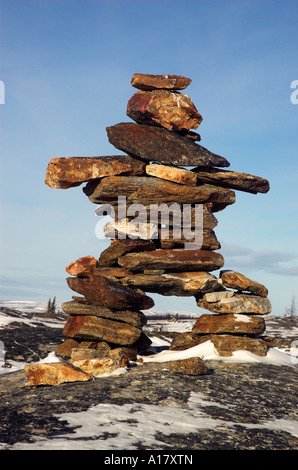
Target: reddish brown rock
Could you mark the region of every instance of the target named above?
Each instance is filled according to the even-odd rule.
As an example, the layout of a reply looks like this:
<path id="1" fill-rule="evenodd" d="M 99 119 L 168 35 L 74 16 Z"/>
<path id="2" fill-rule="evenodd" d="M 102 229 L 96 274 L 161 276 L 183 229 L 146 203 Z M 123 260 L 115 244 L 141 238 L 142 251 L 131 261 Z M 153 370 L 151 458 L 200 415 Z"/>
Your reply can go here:
<path id="1" fill-rule="evenodd" d="M 107 127 L 108 141 L 118 149 L 123 151 L 134 157 L 147 161 L 153 161 L 176 166 L 209 166 L 228 167 L 230 164 L 225 158 L 215 154 L 188 138 L 160 127 L 148 125 L 137 124 L 128 122 L 129 123 L 120 123 L 113 126 Z"/>
<path id="2" fill-rule="evenodd" d="M 209 271 L 216 270 L 223 266 L 224 260 L 221 254 L 212 251 L 202 250 L 192 250 L 175 249 L 171 250 L 158 250 L 150 252 L 134 253 L 129 253 L 122 257 L 120 257 L 118 261 L 120 265 L 129 269 L 133 272 L 139 272 L 145 269 L 163 269 L 174 272 L 175 271 L 181 272 L 192 271 Z"/>
<path id="3" fill-rule="evenodd" d="M 117 156 L 87 157 L 70 157 L 52 158 L 47 168 L 46 172 L 45 183 L 52 188 L 65 189 L 72 187 L 78 186 L 84 182 L 107 176 L 123 174 L 132 175 L 140 175 L 144 174 L 144 163 L 127 155 Z"/>
<path id="4" fill-rule="evenodd" d="M 69 315 L 64 328 L 63 333 L 65 336 L 77 339 L 81 339 L 103 341 L 114 344 L 126 346 L 133 345 L 140 337 L 142 330 L 129 324 L 104 318 L 87 315 L 81 316 L 73 315 Z"/>
<path id="5" fill-rule="evenodd" d="M 188 358 L 190 359 L 171 361 L 170 364 L 170 371 L 186 375 L 196 376 L 197 375 L 201 375 L 207 372 L 208 371 L 208 367 L 207 366 L 203 361 L 203 360 L 198 357 Z"/>
<path id="6" fill-rule="evenodd" d="M 85 257 L 79 258 L 79 259 L 71 263 L 65 268 L 68 273 L 73 276 L 80 275 L 88 273 L 92 273 L 94 268 L 96 267 L 98 262 L 97 261 L 93 256 L 87 256 Z"/>
<path id="7" fill-rule="evenodd" d="M 112 266 L 117 263 L 118 258 L 130 252 L 150 251 L 156 249 L 155 243 L 151 240 L 138 240 L 127 239 L 123 240 L 116 240 L 106 249 L 102 252 L 99 258 L 98 262 L 100 266 Z"/>
<path id="8" fill-rule="evenodd" d="M 265 330 L 265 323 L 264 318 L 252 315 L 230 314 L 219 314 L 215 315 L 209 314 L 203 314 L 197 320 L 192 329 L 192 333 L 197 334 L 235 334 L 258 335 L 262 334 Z"/>
<path id="9" fill-rule="evenodd" d="M 223 286 L 235 289 L 239 291 L 247 291 L 265 298 L 268 294 L 267 288 L 263 285 L 246 277 L 244 275 L 234 271 L 220 271 L 220 277 L 222 281 Z"/>
<path id="10" fill-rule="evenodd" d="M 42 385 L 51 385 L 55 386 L 65 382 L 71 382 L 88 381 L 93 379 L 92 375 L 89 374 L 69 363 L 56 362 L 54 363 L 40 363 L 25 365 L 25 373 L 27 377 L 27 385 L 35 387 Z"/>
<path id="11" fill-rule="evenodd" d="M 181 230 L 180 238 L 176 238 L 175 233 L 172 229 L 167 233 L 164 228 L 158 230 L 159 236 L 159 241 L 161 249 L 171 249 L 187 247 L 187 249 L 217 250 L 221 248 L 221 246 L 213 230 L 203 230 L 202 234 L 199 227 L 196 232 L 194 228 L 185 238 L 185 231 Z M 186 245 L 191 243 L 191 246 Z"/>
<path id="12" fill-rule="evenodd" d="M 107 277 L 120 278 L 126 276 L 130 274 L 130 271 L 124 268 L 120 267 L 106 267 L 98 266 L 98 267 L 94 269 L 93 274 L 95 276 L 102 276 Z"/>
<path id="13" fill-rule="evenodd" d="M 211 335 L 211 340 L 214 344 L 215 348 L 220 356 L 232 356 L 233 352 L 241 350 L 248 351 L 259 356 L 266 356 L 268 347 L 265 341 L 260 339 L 243 336 L 228 335 L 224 334 L 218 335 Z"/>
<path id="14" fill-rule="evenodd" d="M 235 294 L 230 298 L 226 298 L 222 299 L 217 302 L 209 302 L 205 299 L 197 298 L 197 305 L 200 307 L 216 313 L 224 313 L 247 314 L 252 314 L 265 315 L 271 313 L 271 305 L 270 301 L 266 298 L 250 294 Z"/>
<path id="15" fill-rule="evenodd" d="M 231 171 L 214 168 L 204 168 L 198 167 L 198 168 L 191 170 L 197 174 L 198 182 L 202 182 L 212 184 L 217 184 L 221 186 L 242 191 L 247 192 L 254 194 L 261 193 L 267 193 L 270 188 L 269 181 L 263 178 L 245 173 Z"/>
<path id="16" fill-rule="evenodd" d="M 133 308 L 134 309 L 141 310 L 150 308 L 154 306 L 154 301 L 146 295 L 124 286 L 119 282 L 103 276 L 91 276 L 93 277 L 79 278 L 81 277 L 71 278 L 67 278 L 68 287 L 73 290 L 85 296 L 90 303 L 96 303 L 111 309 L 120 310 Z"/>
<path id="17" fill-rule="evenodd" d="M 80 343 L 75 340 L 70 338 L 71 339 L 66 339 L 64 342 L 57 346 L 57 347 L 55 351 L 56 355 L 57 355 L 65 359 L 69 359 L 71 356 L 72 350 L 79 347 Z"/>
<path id="18" fill-rule="evenodd" d="M 146 166 L 145 170 L 147 175 L 152 176 L 171 181 L 176 183 L 189 185 L 192 186 L 196 186 L 197 180 L 197 175 L 193 172 L 189 170 L 184 169 L 175 167 L 172 167 L 160 164 L 151 164 Z"/>
<path id="19" fill-rule="evenodd" d="M 132 96 L 128 102 L 127 107 L 127 115 L 136 122 L 140 124 L 159 125 L 169 130 L 183 130 L 187 131 L 193 128 L 194 129 L 198 128 L 203 119 L 188 95 L 183 94 L 166 90 L 156 90 L 154 91 L 139 91 Z"/>
<path id="20" fill-rule="evenodd" d="M 210 339 L 210 335 L 199 335 L 189 332 L 183 332 L 181 333 L 177 333 L 172 341 L 170 346 L 169 349 L 172 350 L 185 350 L 193 347 L 206 341 Z"/>
<path id="21" fill-rule="evenodd" d="M 176 90 L 180 90 L 184 89 L 191 83 L 191 79 L 178 75 L 158 75 L 150 74 L 134 73 L 131 81 L 131 85 L 137 89 L 146 90 L 165 89 Z"/>

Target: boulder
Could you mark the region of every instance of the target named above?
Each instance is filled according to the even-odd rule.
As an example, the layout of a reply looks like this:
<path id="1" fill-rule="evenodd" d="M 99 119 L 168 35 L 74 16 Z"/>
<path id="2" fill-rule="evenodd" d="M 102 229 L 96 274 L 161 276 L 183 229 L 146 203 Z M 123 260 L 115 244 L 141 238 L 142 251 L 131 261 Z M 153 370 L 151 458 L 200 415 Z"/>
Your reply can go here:
<path id="1" fill-rule="evenodd" d="M 224 298 L 216 302 L 209 302 L 204 298 L 197 298 L 197 305 L 202 308 L 206 309 L 215 313 L 224 313 L 247 314 L 252 314 L 265 315 L 271 313 L 271 304 L 268 298 L 264 298 L 256 295 L 248 294 L 235 294 L 230 298 Z"/>
<path id="2" fill-rule="evenodd" d="M 134 157 L 147 161 L 155 161 L 169 165 L 192 166 L 203 166 L 210 167 L 212 166 L 225 167 L 231 166 L 226 158 L 215 154 L 192 140 L 179 134 L 160 127 L 143 124 L 124 122 L 106 128 L 109 142 L 118 149 L 123 151 Z"/>
<path id="3" fill-rule="evenodd" d="M 131 85 L 137 89 L 146 90 L 165 89 L 176 90 L 180 90 L 184 89 L 191 83 L 191 79 L 178 75 L 156 75 L 150 74 L 134 73 L 131 81 Z"/>
<path id="4" fill-rule="evenodd" d="M 201 375 L 207 372 L 208 371 L 208 367 L 207 366 L 203 361 L 203 360 L 198 357 L 193 357 L 188 359 L 171 361 L 170 364 L 170 370 L 173 372 L 179 373 L 185 375 L 190 375 L 192 376 Z"/>
<path id="5" fill-rule="evenodd" d="M 263 285 L 259 283 L 248 278 L 242 274 L 238 273 L 238 272 L 226 270 L 220 272 L 220 276 L 223 286 L 230 288 L 236 289 L 239 291 L 247 291 L 259 296 L 263 297 L 267 297 L 268 293 L 267 288 Z"/>
<path id="6" fill-rule="evenodd" d="M 45 183 L 52 188 L 65 189 L 81 185 L 82 183 L 106 176 L 125 174 L 130 175 L 140 175 L 144 174 L 145 164 L 139 160 L 127 155 L 119 155 L 117 156 L 87 157 L 70 157 L 52 158 L 49 164 L 46 171 Z"/>
<path id="7" fill-rule="evenodd" d="M 136 122 L 140 124 L 159 125 L 169 130 L 183 130 L 187 131 L 193 128 L 194 129 L 198 128 L 202 121 L 202 117 L 191 100 L 188 95 L 183 94 L 166 90 L 156 90 L 152 91 L 140 91 L 134 94 L 128 102 L 126 114 Z"/>
<path id="8" fill-rule="evenodd" d="M 52 363 L 40 363 L 25 365 L 25 373 L 27 377 L 27 385 L 34 387 L 42 385 L 50 385 L 55 386 L 67 382 L 75 382 L 88 381 L 93 379 L 92 375 L 69 363 L 57 362 Z"/>
<path id="9" fill-rule="evenodd" d="M 266 356 L 268 347 L 266 342 L 260 339 L 243 336 L 239 336 L 223 334 L 218 335 L 211 335 L 211 340 L 214 344 L 215 348 L 220 356 L 232 356 L 234 351 L 248 351 L 259 356 Z"/>
<path id="10" fill-rule="evenodd" d="M 261 335 L 265 330 L 265 322 L 263 318 L 254 315 L 228 314 L 219 314 L 215 315 L 209 314 L 202 314 L 195 323 L 192 329 L 192 333 L 197 334 L 230 334 L 253 335 Z"/>

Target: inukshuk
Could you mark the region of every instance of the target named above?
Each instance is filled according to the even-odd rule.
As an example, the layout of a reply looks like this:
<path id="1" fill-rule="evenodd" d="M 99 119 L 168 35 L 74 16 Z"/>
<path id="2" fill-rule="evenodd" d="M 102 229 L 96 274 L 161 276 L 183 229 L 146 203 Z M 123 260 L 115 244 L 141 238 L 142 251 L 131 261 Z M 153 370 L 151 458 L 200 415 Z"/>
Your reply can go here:
<path id="1" fill-rule="evenodd" d="M 51 187 L 65 189 L 87 182 L 83 190 L 91 202 L 100 206 L 96 211 L 98 215 L 108 215 L 113 219 L 105 225 L 105 236 L 111 238 L 111 245 L 101 253 L 98 259 L 89 255 L 72 262 L 65 270 L 72 276 L 67 278 L 69 288 L 80 294 L 61 306 L 68 316 L 64 330 L 66 341 L 57 348 L 57 353 L 69 359 L 71 364 L 92 375 L 108 371 L 137 358 L 138 352 L 147 348 L 152 343 L 142 330 L 147 318 L 142 311 L 153 307 L 154 301 L 146 293 L 156 293 L 167 296 L 194 296 L 198 306 L 212 313 L 200 315 L 190 333 L 179 333 L 173 341 L 169 349 L 185 349 L 210 339 L 220 356 L 230 356 L 236 350 L 247 350 L 259 355 L 266 355 L 267 342 L 259 337 L 266 331 L 263 316 L 271 312 L 271 308 L 266 287 L 237 272 L 221 270 L 218 278 L 210 272 L 223 269 L 224 259 L 219 252 L 220 246 L 214 231 L 217 224 L 215 214 L 235 202 L 235 190 L 253 193 L 266 193 L 270 187 L 266 179 L 244 173 L 226 170 L 231 164 L 223 157 L 215 154 L 199 144 L 201 136 L 190 129 L 197 129 L 203 119 L 190 98 L 181 92 L 192 80 L 181 76 L 134 74 L 130 83 L 138 90 L 127 103 L 127 115 L 135 122 L 122 122 L 107 128 L 108 141 L 116 148 L 126 154 L 110 156 L 53 158 L 48 165 L 45 183 Z"/>

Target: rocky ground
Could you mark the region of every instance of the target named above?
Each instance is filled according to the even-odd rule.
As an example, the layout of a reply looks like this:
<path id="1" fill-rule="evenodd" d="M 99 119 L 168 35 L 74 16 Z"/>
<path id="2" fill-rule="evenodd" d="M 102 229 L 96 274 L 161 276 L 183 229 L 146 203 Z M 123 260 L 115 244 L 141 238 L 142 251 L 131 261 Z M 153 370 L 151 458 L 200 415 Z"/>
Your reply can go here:
<path id="1" fill-rule="evenodd" d="M 55 387 L 46 386 L 34 388 L 28 387 L 23 369 L 0 374 L 0 450 L 46 449 L 151 450 L 298 450 L 297 367 L 257 363 L 227 363 L 220 361 L 208 361 L 208 372 L 200 376 L 189 376 L 176 373 L 170 370 L 169 363 L 154 363 L 134 364 L 121 375 L 104 377 L 82 383 L 65 383 Z M 63 317 L 60 317 L 61 328 L 48 326 L 42 321 L 35 320 L 33 324 L 19 320 L 0 328 L 0 339 L 5 345 L 5 363 L 7 367 L 18 362 L 36 362 L 51 353 L 62 340 Z M 288 348 L 293 344 L 298 325 L 283 317 L 271 317 L 269 332 L 280 339 L 279 347 Z M 168 333 L 159 329 L 159 334 L 163 336 Z"/>

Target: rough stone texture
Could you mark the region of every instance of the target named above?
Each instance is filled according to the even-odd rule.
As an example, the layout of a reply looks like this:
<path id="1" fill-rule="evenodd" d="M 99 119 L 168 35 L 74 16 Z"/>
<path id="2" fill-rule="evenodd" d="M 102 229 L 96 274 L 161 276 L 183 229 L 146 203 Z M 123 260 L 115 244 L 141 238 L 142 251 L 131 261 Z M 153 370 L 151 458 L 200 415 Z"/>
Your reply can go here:
<path id="1" fill-rule="evenodd" d="M 151 164 L 146 166 L 145 170 L 147 175 L 152 176 L 171 181 L 176 183 L 189 185 L 192 186 L 196 186 L 197 180 L 197 175 L 193 172 L 189 170 L 184 169 L 160 164 L 155 164 Z"/>
<path id="2" fill-rule="evenodd" d="M 96 267 L 98 262 L 97 261 L 93 256 L 87 256 L 85 257 L 79 258 L 79 259 L 71 263 L 65 268 L 68 273 L 73 276 L 80 275 L 88 273 L 92 273 L 94 268 Z"/>
<path id="3" fill-rule="evenodd" d="M 92 375 L 69 363 L 53 362 L 55 363 L 37 364 L 30 364 L 25 366 L 25 373 L 27 377 L 27 386 L 34 387 L 42 385 L 58 385 L 62 383 L 69 382 L 76 382 L 87 381 L 92 380 Z"/>
<path id="4" fill-rule="evenodd" d="M 198 168 L 191 170 L 197 174 L 198 181 L 207 183 L 212 184 L 218 184 L 218 185 L 254 194 L 261 193 L 267 193 L 270 188 L 269 181 L 263 178 L 245 173 L 236 172 L 227 170 L 223 170 L 215 168 L 204 168 L 198 167 Z"/>
<path id="5" fill-rule="evenodd" d="M 220 271 L 220 277 L 222 281 L 223 286 L 230 288 L 236 289 L 239 291 L 248 291 L 253 294 L 258 295 L 262 297 L 267 297 L 268 293 L 268 289 L 263 285 L 246 277 L 244 275 L 234 271 Z"/>
<path id="6" fill-rule="evenodd" d="M 149 241 L 153 239 L 157 239 L 158 235 L 158 225 L 151 223 L 144 223 L 140 222 L 136 219 L 134 220 L 124 219 L 124 220 L 108 222 L 104 227 L 104 233 L 106 237 L 116 240 L 124 240 L 128 239 L 135 240 L 145 240 Z"/>
<path id="7" fill-rule="evenodd" d="M 118 261 L 120 265 L 129 269 L 134 272 L 139 272 L 145 269 L 163 269 L 174 272 L 195 271 L 210 271 L 219 269 L 224 263 L 222 255 L 215 252 L 205 250 L 186 250 L 174 249 L 172 250 L 158 250 L 150 252 L 134 253 L 129 253 L 122 257 L 120 257 Z"/>
<path id="8" fill-rule="evenodd" d="M 130 252 L 150 251 L 156 249 L 155 243 L 151 240 L 138 240 L 126 239 L 124 240 L 116 240 L 106 249 L 102 252 L 98 260 L 99 266 L 112 266 L 116 264 L 118 258 Z"/>
<path id="9" fill-rule="evenodd" d="M 228 314 L 219 314 L 215 315 L 209 314 L 203 314 L 197 320 L 192 329 L 192 333 L 197 334 L 236 334 L 259 335 L 265 332 L 265 322 L 263 318 L 254 315 Z"/>
<path id="10" fill-rule="evenodd" d="M 168 233 L 165 228 L 159 229 L 159 238 L 160 248 L 165 249 L 180 248 L 185 247 L 188 249 L 217 250 L 222 248 L 213 230 L 202 230 L 200 226 L 199 227 L 191 229 L 191 231 L 184 228 L 180 231 L 180 237 L 178 238 L 174 231 L 170 229 Z"/>
<path id="11" fill-rule="evenodd" d="M 120 282 L 103 276 L 93 276 L 84 278 L 77 277 L 73 278 L 67 278 L 68 287 L 73 290 L 85 296 L 90 303 L 97 303 L 111 309 L 120 310 L 133 308 L 139 310 L 150 308 L 154 306 L 154 301 L 149 297 L 144 294 L 123 286 Z"/>
<path id="12" fill-rule="evenodd" d="M 117 278 L 115 279 L 120 278 L 126 276 L 130 274 L 130 271 L 124 268 L 120 267 L 104 267 L 100 266 L 96 268 L 95 268 L 93 272 L 94 277 L 95 276 L 99 276 Z"/>
<path id="13" fill-rule="evenodd" d="M 235 351 L 241 350 L 248 351 L 254 354 L 261 356 L 266 356 L 268 348 L 267 343 L 261 339 L 248 337 L 222 334 L 217 335 L 211 335 L 211 339 L 219 355 L 224 356 L 232 356 Z"/>
<path id="14" fill-rule="evenodd" d="M 135 327 L 127 323 L 89 315 L 80 316 L 76 315 L 69 315 L 64 328 L 63 333 L 65 336 L 77 339 L 83 339 L 101 341 L 106 341 L 106 342 L 125 346 L 134 344 L 139 338 L 141 334 L 141 329 Z"/>
<path id="15" fill-rule="evenodd" d="M 107 127 L 108 141 L 118 149 L 123 151 L 134 157 L 147 161 L 157 161 L 168 165 L 193 166 L 198 165 L 208 167 L 212 166 L 227 167 L 230 165 L 226 158 L 215 154 L 188 138 L 162 128 L 154 126 L 131 123 L 120 123 L 113 126 Z"/>
<path id="16" fill-rule="evenodd" d="M 157 90 L 153 91 L 139 91 L 132 96 L 128 102 L 126 114 L 136 122 L 140 124 L 159 125 L 169 130 L 183 130 L 187 131 L 191 129 L 197 129 L 201 123 L 203 119 L 188 95 L 183 94 L 166 90 Z"/>
<path id="17" fill-rule="evenodd" d="M 218 302 L 208 302 L 204 299 L 197 299 L 197 305 L 202 308 L 209 310 L 215 313 L 222 313 L 249 314 L 268 315 L 271 311 L 271 304 L 269 299 L 250 294 L 233 294 L 235 295 L 231 298 L 219 300 Z"/>
<path id="18" fill-rule="evenodd" d="M 146 90 L 165 89 L 176 90 L 180 90 L 184 89 L 191 83 L 191 79 L 185 77 L 180 75 L 158 75 L 150 74 L 134 73 L 131 81 L 131 85 L 137 89 Z"/>
<path id="19" fill-rule="evenodd" d="M 77 302 L 75 301 L 70 301 L 62 304 L 63 311 L 67 314 L 76 315 L 87 315 L 98 316 L 104 318 L 108 318 L 116 321 L 118 320 L 123 322 L 128 323 L 138 328 L 140 328 L 145 325 L 147 321 L 146 317 L 143 313 L 139 311 L 123 310 L 110 310 L 109 308 L 98 305 Z"/>
<path id="20" fill-rule="evenodd" d="M 194 376 L 201 375 L 207 372 L 208 368 L 206 364 L 198 357 L 189 358 L 189 359 L 173 361 L 170 364 L 170 370 L 177 373 L 187 375 L 192 375 Z"/>
<path id="21" fill-rule="evenodd" d="M 47 168 L 46 172 L 45 183 L 52 188 L 65 189 L 77 186 L 88 181 L 106 176 L 123 174 L 132 175 L 140 175 L 144 174 L 145 163 L 128 155 L 120 155 L 118 156 L 86 157 L 72 157 L 52 158 Z"/>
<path id="22" fill-rule="evenodd" d="M 71 338 L 68 338 L 56 347 L 55 351 L 56 355 L 65 359 L 69 359 L 71 356 L 73 348 L 74 349 L 78 348 L 80 344 L 79 342 Z"/>
<path id="23" fill-rule="evenodd" d="M 218 292 L 213 292 L 204 294 L 203 299 L 210 303 L 211 302 L 217 302 L 220 300 L 233 297 L 234 293 L 233 291 L 220 291 Z"/>
<path id="24" fill-rule="evenodd" d="M 90 201 L 96 204 L 105 204 L 103 203 L 117 204 L 119 196 L 126 197 L 129 204 L 134 203 L 144 204 L 145 205 L 167 203 L 189 204 L 204 203 L 212 203 L 215 205 L 223 205 L 224 207 L 235 202 L 235 192 L 227 188 L 222 188 L 205 184 L 200 186 L 195 187 L 179 184 L 153 177 L 126 177 L 116 176 L 103 178 L 100 182 L 97 181 L 88 183 L 83 190 L 88 197 Z"/>
<path id="25" fill-rule="evenodd" d="M 73 360 L 72 363 L 74 366 L 79 368 L 85 372 L 95 377 L 105 374 L 109 374 L 119 368 L 120 366 L 118 362 L 109 357 L 102 357 L 104 358 L 85 359 L 77 360 Z M 128 362 L 126 360 L 126 365 Z M 125 365 L 122 366 L 125 367 Z"/>
<path id="26" fill-rule="evenodd" d="M 168 296 L 172 295 L 183 296 L 190 296 L 220 289 L 222 288 L 216 277 L 209 273 L 205 272 L 188 272 L 184 273 L 174 272 L 176 273 L 158 274 L 147 274 L 143 273 L 137 274 L 131 274 L 121 279 L 121 283 L 125 286 L 139 288 L 146 292 L 153 292 Z"/>

